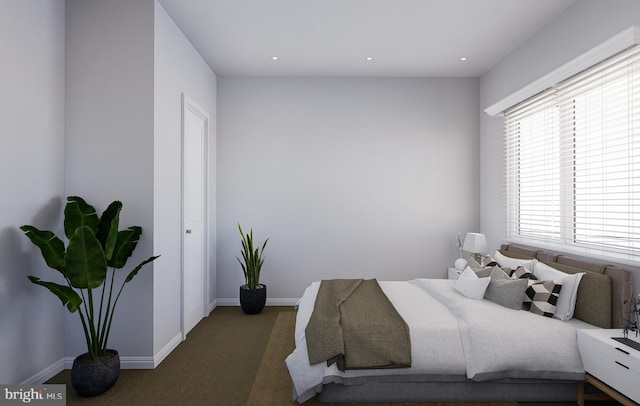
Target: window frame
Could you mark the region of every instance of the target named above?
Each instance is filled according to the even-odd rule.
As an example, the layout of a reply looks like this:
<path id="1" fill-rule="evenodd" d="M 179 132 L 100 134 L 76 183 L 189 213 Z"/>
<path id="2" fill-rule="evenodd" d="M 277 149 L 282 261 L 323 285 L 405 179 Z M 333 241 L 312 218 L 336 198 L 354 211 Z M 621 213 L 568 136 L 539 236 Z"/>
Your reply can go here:
<path id="1" fill-rule="evenodd" d="M 581 81 L 590 74 L 583 71 L 550 87 L 504 111 L 505 120 L 506 176 L 505 216 L 506 238 L 511 241 L 534 245 L 541 245 L 588 256 L 598 256 L 626 263 L 640 261 L 640 246 L 635 235 L 640 235 L 640 219 L 635 220 L 636 225 L 630 225 L 631 232 L 627 234 L 628 248 L 607 246 L 606 239 L 614 240 L 609 234 L 600 236 L 603 242 L 588 241 L 588 232 L 583 239 L 578 230 L 589 230 L 588 223 L 577 225 L 578 214 L 577 191 L 590 185 L 589 181 L 579 182 L 577 169 L 579 142 L 577 135 L 577 98 L 585 96 L 595 89 L 603 93 L 612 84 L 605 80 L 603 84 L 591 86 L 577 92 L 564 91 L 562 83 L 566 81 Z M 533 232 L 524 227 L 529 223 L 533 225 L 543 217 L 535 205 L 523 207 L 523 198 L 528 185 L 529 175 L 534 182 L 544 180 L 544 175 L 530 175 L 527 170 L 541 172 L 546 169 L 532 169 L 523 165 L 523 153 L 536 154 L 538 147 L 527 147 L 523 134 L 527 119 L 533 120 L 532 128 L 537 125 L 543 127 L 537 134 L 544 133 L 546 142 L 553 143 L 553 137 L 558 136 L 558 151 L 550 154 L 552 160 L 556 155 L 559 161 L 557 181 L 558 194 L 557 205 L 553 210 L 559 213 L 550 219 L 558 224 L 557 238 L 553 236 L 552 227 L 537 226 Z M 640 93 L 640 52 L 634 44 L 628 49 L 613 55 L 614 62 L 621 55 L 632 54 L 631 66 L 638 70 L 630 75 L 635 80 L 630 87 Z M 631 126 L 626 137 L 640 144 L 640 129 L 634 128 L 632 124 L 639 120 L 640 108 L 627 112 L 627 122 L 632 114 Z M 629 212 L 630 219 L 634 217 L 633 194 L 638 192 L 636 188 L 626 200 L 626 205 L 633 207 Z M 603 234 L 610 211 L 603 211 L 601 219 Z M 626 180 L 633 180 L 637 169 L 628 169 Z M 593 69 L 610 64 L 610 58 L 589 68 Z M 630 165 L 640 167 L 640 154 Z M 553 110 L 558 112 L 551 115 L 551 125 L 546 122 L 548 113 Z M 544 115 L 542 123 L 534 122 L 538 113 Z M 625 80 L 626 76 L 615 76 L 614 80 Z M 553 185 L 545 183 L 547 189 L 553 189 Z M 605 162 L 613 166 L 614 160 Z M 628 103 L 633 104 L 631 96 Z M 564 119 L 571 116 L 571 121 Z M 638 187 L 636 182 L 631 187 Z M 523 147 L 533 149 L 526 151 Z M 527 210 L 533 214 L 526 215 Z"/>

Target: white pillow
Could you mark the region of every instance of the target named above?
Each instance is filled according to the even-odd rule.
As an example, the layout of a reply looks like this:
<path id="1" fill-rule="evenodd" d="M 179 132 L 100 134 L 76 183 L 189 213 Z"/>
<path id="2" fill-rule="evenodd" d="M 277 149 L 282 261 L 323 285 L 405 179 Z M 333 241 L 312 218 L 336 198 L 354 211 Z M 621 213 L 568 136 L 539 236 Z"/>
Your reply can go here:
<path id="1" fill-rule="evenodd" d="M 474 299 L 483 299 L 486 290 L 491 280 L 490 277 L 479 278 L 476 274 L 470 267 L 466 267 L 457 280 L 455 285 L 455 289 L 466 297 Z"/>
<path id="2" fill-rule="evenodd" d="M 526 260 L 528 259 L 519 259 L 505 256 L 497 250 L 493 257 L 496 261 L 502 267 L 506 267 L 510 268 L 515 269 L 519 266 L 522 266 L 532 272 L 533 267 L 534 259 Z"/>
<path id="3" fill-rule="evenodd" d="M 553 317 L 565 321 L 570 320 L 574 315 L 577 292 L 581 279 L 585 272 L 573 274 L 569 274 L 556 269 L 539 261 L 535 262 L 533 273 L 535 277 L 542 281 L 558 279 L 562 280 L 563 284 L 562 288 L 559 294 L 555 312 Z"/>

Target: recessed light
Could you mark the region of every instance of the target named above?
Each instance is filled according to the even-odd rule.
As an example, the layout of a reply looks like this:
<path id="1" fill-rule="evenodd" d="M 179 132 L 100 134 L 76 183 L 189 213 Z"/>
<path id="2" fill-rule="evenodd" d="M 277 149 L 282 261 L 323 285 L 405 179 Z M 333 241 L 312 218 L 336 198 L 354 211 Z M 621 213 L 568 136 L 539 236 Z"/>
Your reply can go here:
<path id="1" fill-rule="evenodd" d="M 278 56 L 273 56 L 270 58 L 274 61 L 278 60 Z"/>
<path id="2" fill-rule="evenodd" d="M 373 57 L 369 56 L 365 58 L 367 61 L 372 61 L 373 59 Z"/>
<path id="3" fill-rule="evenodd" d="M 460 61 L 467 61 L 468 58 L 466 57 L 462 57 L 461 56 Z"/>

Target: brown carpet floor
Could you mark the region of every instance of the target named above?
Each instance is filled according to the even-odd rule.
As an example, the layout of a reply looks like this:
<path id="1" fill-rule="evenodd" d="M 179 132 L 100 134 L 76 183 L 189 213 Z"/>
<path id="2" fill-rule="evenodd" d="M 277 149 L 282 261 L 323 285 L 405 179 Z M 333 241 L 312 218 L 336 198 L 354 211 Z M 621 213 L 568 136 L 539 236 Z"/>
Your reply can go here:
<path id="1" fill-rule="evenodd" d="M 70 370 L 65 370 L 51 379 L 48 383 L 60 383 L 67 384 L 67 405 L 129 406 L 162 405 L 180 406 L 185 405 L 207 405 L 234 406 L 245 405 L 274 323 L 278 314 L 282 310 L 292 311 L 292 308 L 267 307 L 263 312 L 257 315 L 245 315 L 239 307 L 217 307 L 209 316 L 205 318 L 188 334 L 186 339 L 155 369 L 137 370 L 123 369 L 117 382 L 107 393 L 91 398 L 83 398 L 77 395 L 71 387 Z"/>
<path id="2" fill-rule="evenodd" d="M 245 315 L 239 307 L 218 307 L 192 330 L 184 341 L 154 370 L 139 370 L 123 369 L 115 386 L 102 395 L 90 398 L 79 397 L 70 386 L 70 370 L 65 370 L 47 382 L 67 384 L 67 405 L 140 405 L 169 405 L 262 406 L 297 405 L 291 399 L 291 383 L 283 360 L 294 348 L 293 334 L 295 319 L 295 313 L 292 307 L 268 307 L 259 315 Z M 461 406 L 465 403 L 395 403 L 394 406 Z M 518 403 L 472 403 L 476 406 L 510 406 Z M 317 402 L 313 399 L 303 405 L 308 406 L 330 405 Z M 553 406 L 550 404 L 529 404 L 525 406 Z M 370 405 L 387 406 L 391 403 L 376 403 Z M 574 406 L 570 402 L 552 405 Z"/>

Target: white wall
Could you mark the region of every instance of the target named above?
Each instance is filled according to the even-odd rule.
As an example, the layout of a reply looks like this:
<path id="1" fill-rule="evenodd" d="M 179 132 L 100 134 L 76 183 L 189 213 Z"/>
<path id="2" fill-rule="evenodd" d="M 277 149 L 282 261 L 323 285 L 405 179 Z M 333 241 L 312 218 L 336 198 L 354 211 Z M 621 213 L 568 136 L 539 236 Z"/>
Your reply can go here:
<path id="1" fill-rule="evenodd" d="M 246 78 L 220 77 L 218 83 L 218 129 L 217 250 L 218 296 L 221 302 L 237 302 L 239 286 L 243 283 L 242 271 L 235 257 L 239 255 L 240 239 L 236 224 L 239 220 L 246 230 L 252 227 L 259 242 L 270 236 L 261 281 L 267 285 L 269 300 L 299 298 L 308 283 L 325 278 L 374 277 L 387 280 L 403 280 L 419 277 L 445 277 L 447 268 L 457 258 L 456 233 L 478 230 L 479 92 L 477 79 L 422 79 Z"/>
<path id="2" fill-rule="evenodd" d="M 67 0 L 66 109 L 66 195 L 81 195 L 101 213 L 111 201 L 118 199 L 123 202 L 120 228 L 136 225 L 142 226 L 143 233 L 134 254 L 115 282 L 120 282 L 132 267 L 155 253 L 153 246 L 154 176 L 154 42 L 154 0 Z M 153 264 L 148 264 L 126 287 L 118 303 L 109 340 L 109 347 L 117 349 L 122 357 L 150 357 L 153 353 Z M 78 315 L 67 316 L 66 330 L 65 355 L 72 358 L 87 350 Z"/>
<path id="3" fill-rule="evenodd" d="M 480 81 L 481 97 L 480 106 L 482 110 L 578 56 L 632 25 L 640 25 L 640 0 L 582 0 L 577 2 L 555 20 L 512 53 L 483 76 Z M 501 117 L 490 117 L 483 112 L 480 119 L 482 165 L 481 184 L 481 229 L 487 236 L 491 247 L 495 250 L 503 240 L 505 225 L 502 207 L 504 168 L 503 121 Z M 636 291 L 640 286 L 640 273 L 635 277 Z"/>
<path id="4" fill-rule="evenodd" d="M 0 326 L 0 383 L 7 384 L 41 381 L 58 372 L 49 368 L 62 358 L 64 347 L 63 321 L 64 309 L 60 301 L 44 288 L 30 283 L 26 275 L 34 275 L 46 280 L 61 282 L 58 273 L 46 266 L 38 249 L 29 242 L 18 227 L 27 224 L 59 233 L 64 195 L 64 102 L 65 0 L 17 0 L 0 2 L 0 86 L 2 96 L 0 100 L 0 200 Z"/>
<path id="5" fill-rule="evenodd" d="M 155 37 L 154 90 L 155 94 L 154 125 L 154 250 L 162 256 L 154 268 L 154 354 L 156 354 L 180 332 L 181 310 L 181 253 L 180 249 L 183 232 L 181 224 L 182 203 L 181 198 L 181 100 L 183 91 L 210 114 L 210 131 L 208 143 L 209 167 L 209 242 L 210 262 L 207 266 L 210 285 L 209 301 L 215 301 L 215 231 L 216 107 L 216 76 L 189 42 L 160 4 L 155 2 Z"/>

